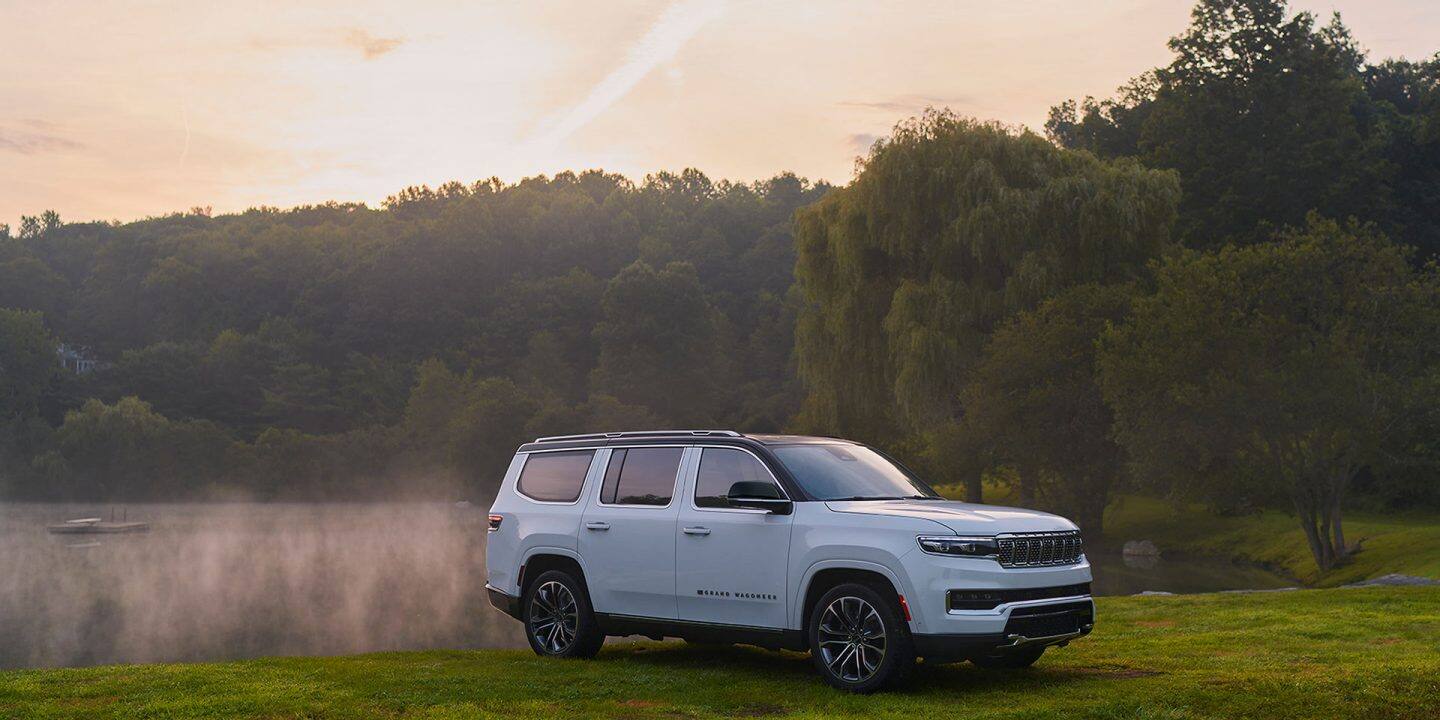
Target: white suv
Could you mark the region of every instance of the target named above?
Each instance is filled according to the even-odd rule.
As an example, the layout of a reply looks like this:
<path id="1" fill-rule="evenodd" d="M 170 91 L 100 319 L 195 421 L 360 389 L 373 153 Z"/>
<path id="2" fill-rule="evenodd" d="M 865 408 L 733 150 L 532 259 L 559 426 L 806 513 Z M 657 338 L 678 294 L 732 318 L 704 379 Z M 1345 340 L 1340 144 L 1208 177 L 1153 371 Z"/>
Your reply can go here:
<path id="1" fill-rule="evenodd" d="M 819 672 L 836 688 L 871 692 L 901 679 L 918 656 L 930 662 L 970 661 L 985 668 L 1026 668 L 1050 646 L 1066 644 L 1092 630 L 1091 574 L 1075 524 L 1042 512 L 946 501 L 904 467 L 873 448 L 836 438 L 741 434 L 730 431 L 655 431 L 541 438 L 518 448 L 488 517 L 487 588 L 492 604 L 524 623 L 531 646 L 541 656 L 593 657 L 607 636 L 639 635 L 810 651 Z"/>

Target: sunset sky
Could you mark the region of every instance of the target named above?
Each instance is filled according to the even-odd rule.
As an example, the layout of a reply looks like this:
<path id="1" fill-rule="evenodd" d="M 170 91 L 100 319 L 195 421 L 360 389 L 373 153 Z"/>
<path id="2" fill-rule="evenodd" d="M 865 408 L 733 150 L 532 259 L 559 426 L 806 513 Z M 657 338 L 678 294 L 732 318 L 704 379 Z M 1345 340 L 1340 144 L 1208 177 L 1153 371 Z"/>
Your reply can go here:
<path id="1" fill-rule="evenodd" d="M 1170 59 L 1164 42 L 1188 24 L 1189 0 L 873 2 L 786 3 L 758 0 L 660 0 L 652 2 L 293 2 L 0 2 L 0 224 L 53 208 L 66 220 L 131 219 L 209 204 L 218 212 L 336 200 L 376 202 L 406 185 L 498 176 L 505 180 L 568 169 L 604 168 L 638 178 L 653 170 L 698 167 L 713 177 L 747 181 L 785 170 L 841 183 L 851 178 L 855 158 L 896 122 L 934 104 L 970 115 L 1040 128 L 1050 105 L 1069 97 L 1109 94 L 1129 77 Z M 1338 9 L 1372 57 L 1425 57 L 1440 49 L 1440 3 L 1424 0 L 1349 0 L 1292 4 L 1325 15 Z"/>

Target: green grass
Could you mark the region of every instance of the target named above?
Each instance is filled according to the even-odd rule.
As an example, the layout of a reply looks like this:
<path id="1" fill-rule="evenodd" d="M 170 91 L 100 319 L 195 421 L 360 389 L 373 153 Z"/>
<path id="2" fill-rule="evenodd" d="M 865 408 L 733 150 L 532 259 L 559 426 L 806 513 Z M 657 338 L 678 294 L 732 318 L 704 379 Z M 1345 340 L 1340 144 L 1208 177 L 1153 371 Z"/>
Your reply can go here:
<path id="1" fill-rule="evenodd" d="M 1091 718 L 1431 718 L 1440 701 L 1440 588 L 1367 588 L 1161 597 L 1101 598 L 1096 633 L 1067 648 L 1050 651 L 1032 670 L 1007 673 L 983 671 L 967 664 L 925 667 L 900 691 L 865 697 L 843 695 L 820 682 L 804 656 L 739 648 L 709 651 L 674 643 L 613 643 L 594 661 L 544 661 L 525 651 L 415 652 L 332 658 L 284 658 L 210 664 L 127 666 L 0 673 L 0 717 L 41 718 L 339 718 L 606 717 L 665 718 L 753 717 L 1012 718 L 1070 717 Z"/>

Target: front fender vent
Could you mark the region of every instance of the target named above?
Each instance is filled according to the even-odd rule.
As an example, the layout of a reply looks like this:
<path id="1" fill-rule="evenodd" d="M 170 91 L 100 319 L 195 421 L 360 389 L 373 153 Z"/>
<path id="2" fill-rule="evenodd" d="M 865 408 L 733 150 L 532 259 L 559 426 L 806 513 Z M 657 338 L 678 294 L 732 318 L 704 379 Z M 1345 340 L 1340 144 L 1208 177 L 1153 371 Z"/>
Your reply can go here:
<path id="1" fill-rule="evenodd" d="M 1083 543 L 1078 531 L 1015 533 L 1001 535 L 996 538 L 998 549 L 998 560 L 1001 566 L 1015 568 L 1057 566 L 1077 564 L 1083 555 Z"/>

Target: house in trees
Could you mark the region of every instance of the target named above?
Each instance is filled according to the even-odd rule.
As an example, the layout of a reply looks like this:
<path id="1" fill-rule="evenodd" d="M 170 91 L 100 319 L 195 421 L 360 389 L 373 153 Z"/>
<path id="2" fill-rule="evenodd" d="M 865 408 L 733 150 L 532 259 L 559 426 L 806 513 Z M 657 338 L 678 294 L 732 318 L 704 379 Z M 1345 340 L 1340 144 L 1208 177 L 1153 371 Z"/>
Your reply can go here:
<path id="1" fill-rule="evenodd" d="M 99 363 L 88 346 L 73 345 L 62 343 L 56 347 L 56 353 L 61 365 L 65 369 L 78 375 L 85 375 L 99 368 Z"/>

